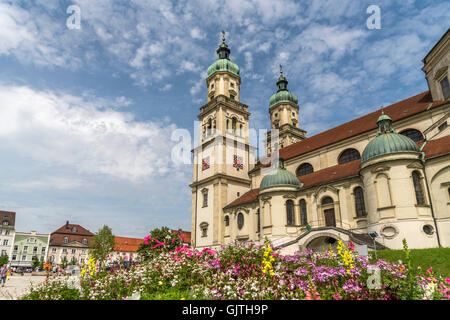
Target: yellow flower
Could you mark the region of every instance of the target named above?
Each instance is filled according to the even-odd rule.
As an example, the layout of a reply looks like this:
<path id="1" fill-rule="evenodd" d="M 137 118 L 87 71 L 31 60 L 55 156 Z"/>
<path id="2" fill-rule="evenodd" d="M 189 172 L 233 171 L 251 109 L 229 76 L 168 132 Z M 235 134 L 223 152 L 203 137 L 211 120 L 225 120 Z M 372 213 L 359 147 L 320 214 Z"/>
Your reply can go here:
<path id="1" fill-rule="evenodd" d="M 159 286 L 162 286 L 163 284 L 162 280 L 161 282 L 160 280 L 158 283 Z"/>

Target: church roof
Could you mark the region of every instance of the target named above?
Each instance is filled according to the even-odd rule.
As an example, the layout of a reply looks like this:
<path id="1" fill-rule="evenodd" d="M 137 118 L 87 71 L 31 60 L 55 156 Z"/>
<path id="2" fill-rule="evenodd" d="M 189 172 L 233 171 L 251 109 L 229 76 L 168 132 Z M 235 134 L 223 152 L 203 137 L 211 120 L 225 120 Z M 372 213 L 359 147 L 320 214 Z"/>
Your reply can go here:
<path id="1" fill-rule="evenodd" d="M 249 203 L 257 200 L 259 195 L 259 188 L 255 188 L 257 189 L 252 189 L 244 194 L 240 197 L 224 207 L 224 209 L 247 203 Z"/>
<path id="2" fill-rule="evenodd" d="M 448 135 L 441 138 L 433 140 L 427 141 L 422 151 L 425 152 L 425 159 L 429 159 L 444 155 L 450 154 L 450 135 Z M 418 146 L 422 147 L 424 141 L 420 141 Z"/>
<path id="3" fill-rule="evenodd" d="M 295 157 L 318 149 L 377 128 L 377 120 L 380 114 L 378 110 L 348 122 L 285 147 L 280 150 L 280 156 L 287 160 Z M 432 102 L 430 91 L 426 91 L 407 99 L 397 102 L 382 109 L 388 113 L 394 122 L 408 117 L 449 102 L 447 101 L 440 101 Z M 259 169 L 263 165 L 258 165 L 249 172 L 252 172 Z"/>

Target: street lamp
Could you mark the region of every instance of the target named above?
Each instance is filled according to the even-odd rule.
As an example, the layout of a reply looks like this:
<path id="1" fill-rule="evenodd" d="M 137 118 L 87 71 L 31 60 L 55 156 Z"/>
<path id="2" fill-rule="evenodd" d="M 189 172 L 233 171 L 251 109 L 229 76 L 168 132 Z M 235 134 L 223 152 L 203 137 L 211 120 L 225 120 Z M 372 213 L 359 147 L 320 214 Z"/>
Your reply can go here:
<path id="1" fill-rule="evenodd" d="M 376 240 L 375 242 L 376 237 L 378 237 L 379 236 L 377 232 L 376 231 L 372 231 L 368 233 L 371 238 L 373 239 L 375 254 L 376 259 L 379 260 L 377 259 L 376 244 Z"/>

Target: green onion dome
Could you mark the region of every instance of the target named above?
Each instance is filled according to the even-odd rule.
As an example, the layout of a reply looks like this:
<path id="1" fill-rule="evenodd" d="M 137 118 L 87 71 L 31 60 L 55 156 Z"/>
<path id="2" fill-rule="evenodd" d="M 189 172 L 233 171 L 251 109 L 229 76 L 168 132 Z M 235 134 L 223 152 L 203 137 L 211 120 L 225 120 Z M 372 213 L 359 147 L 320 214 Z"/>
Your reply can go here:
<path id="1" fill-rule="evenodd" d="M 207 77 L 211 76 L 214 73 L 218 71 L 228 71 L 240 77 L 239 73 L 239 69 L 238 65 L 227 59 L 218 59 L 212 64 L 208 67 L 207 72 Z"/>
<path id="2" fill-rule="evenodd" d="M 288 82 L 286 78 L 282 75 L 282 71 L 280 71 L 281 74 L 277 81 L 278 90 L 277 93 L 273 94 L 270 99 L 269 102 L 269 108 L 270 108 L 275 105 L 282 102 L 291 102 L 295 104 L 298 104 L 298 99 L 296 95 L 288 91 L 287 86 Z"/>
<path id="3" fill-rule="evenodd" d="M 207 72 L 207 77 L 211 76 L 214 73 L 218 71 L 227 71 L 239 76 L 239 69 L 238 65 L 229 60 L 229 56 L 231 51 L 228 46 L 225 42 L 225 37 L 223 37 L 221 43 L 216 51 L 218 56 L 218 60 L 217 60 L 208 67 Z"/>
<path id="4" fill-rule="evenodd" d="M 407 152 L 420 153 L 420 149 L 414 141 L 405 135 L 399 134 L 392 128 L 392 121 L 390 117 L 384 114 L 384 111 L 377 121 L 378 127 L 378 132 L 376 138 L 369 142 L 369 143 L 365 148 L 362 154 L 361 163 L 378 156 L 390 154 L 394 153 Z"/>
<path id="5" fill-rule="evenodd" d="M 279 158 L 279 166 L 275 172 L 267 174 L 262 180 L 260 184 L 260 191 L 267 188 L 274 187 L 287 186 L 300 188 L 303 185 L 295 175 L 284 168 L 283 159 Z"/>

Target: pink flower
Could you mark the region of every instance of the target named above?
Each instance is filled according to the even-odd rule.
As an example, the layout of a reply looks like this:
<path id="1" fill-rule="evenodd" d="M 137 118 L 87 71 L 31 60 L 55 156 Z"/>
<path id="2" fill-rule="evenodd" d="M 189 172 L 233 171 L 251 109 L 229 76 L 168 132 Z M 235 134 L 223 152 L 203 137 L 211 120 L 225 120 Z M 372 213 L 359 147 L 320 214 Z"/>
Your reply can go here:
<path id="1" fill-rule="evenodd" d="M 446 283 L 450 285 L 450 278 L 445 278 Z"/>
<path id="2" fill-rule="evenodd" d="M 430 267 L 426 272 L 427 275 L 432 272 L 432 267 Z"/>

